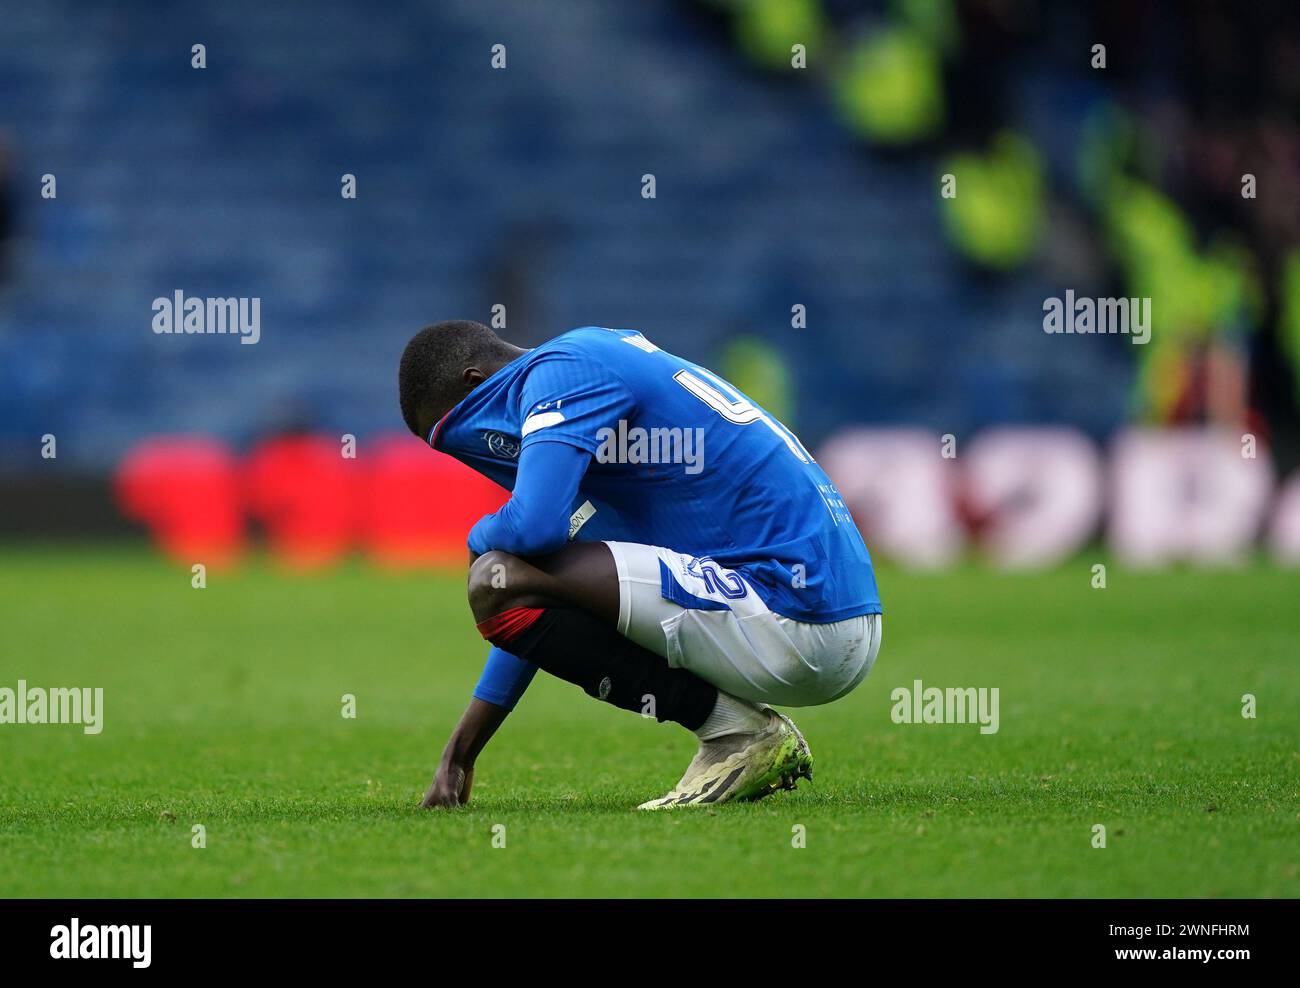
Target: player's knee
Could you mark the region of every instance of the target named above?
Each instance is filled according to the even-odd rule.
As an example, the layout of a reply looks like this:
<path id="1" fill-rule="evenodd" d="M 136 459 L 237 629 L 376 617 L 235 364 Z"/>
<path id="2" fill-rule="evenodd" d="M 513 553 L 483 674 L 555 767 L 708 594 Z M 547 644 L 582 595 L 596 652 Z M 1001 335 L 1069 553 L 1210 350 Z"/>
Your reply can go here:
<path id="1" fill-rule="evenodd" d="M 498 550 L 492 550 L 479 556 L 470 567 L 468 578 L 468 599 L 476 620 L 483 621 L 515 605 L 515 601 L 522 598 L 529 590 L 525 585 L 524 565 L 518 557 Z"/>

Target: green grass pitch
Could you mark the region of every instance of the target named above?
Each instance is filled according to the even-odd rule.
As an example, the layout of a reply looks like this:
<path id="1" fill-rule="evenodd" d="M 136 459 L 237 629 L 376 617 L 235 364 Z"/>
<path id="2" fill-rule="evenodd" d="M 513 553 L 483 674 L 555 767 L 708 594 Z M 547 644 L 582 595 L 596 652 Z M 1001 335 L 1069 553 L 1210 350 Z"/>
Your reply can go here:
<path id="1" fill-rule="evenodd" d="M 485 655 L 465 605 L 461 575 L 390 575 L 358 562 L 327 574 L 292 578 L 261 562 L 191 589 L 189 573 L 140 550 L 4 549 L 0 559 L 0 685 L 104 687 L 104 733 L 88 737 L 76 726 L 0 725 L 0 896 L 976 896 L 1295 896 L 1300 889 L 1300 615 L 1297 575 L 1258 564 L 1237 571 L 1136 574 L 1111 566 L 1107 590 L 1090 588 L 1090 558 L 1046 574 L 1003 576 L 972 565 L 937 576 L 884 569 L 885 639 L 877 667 L 854 695 L 827 707 L 793 711 L 817 758 L 815 783 L 755 804 L 669 814 L 636 813 L 635 804 L 670 787 L 695 749 L 688 733 L 601 705 L 570 686 L 541 676 L 479 762 L 471 806 L 449 813 L 415 808 Z M 984 736 L 972 725 L 895 725 L 890 690 L 918 679 L 932 686 L 999 687 L 1000 731 Z M 1242 717 L 1244 693 L 1257 697 L 1257 718 Z M 356 695 L 356 719 L 340 716 L 346 693 Z M 206 828 L 206 848 L 191 847 L 193 825 Z M 1092 847 L 1095 824 L 1106 827 L 1106 848 Z"/>

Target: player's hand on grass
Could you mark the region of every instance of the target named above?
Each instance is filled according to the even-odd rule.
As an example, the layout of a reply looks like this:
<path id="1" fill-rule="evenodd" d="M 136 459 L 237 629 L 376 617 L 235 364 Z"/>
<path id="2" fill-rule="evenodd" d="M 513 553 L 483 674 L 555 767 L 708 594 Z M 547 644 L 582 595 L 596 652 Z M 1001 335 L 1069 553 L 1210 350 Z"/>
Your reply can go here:
<path id="1" fill-rule="evenodd" d="M 438 770 L 421 804 L 421 808 L 451 808 L 463 805 L 469 801 L 475 759 L 509 713 L 506 708 L 474 698 L 465 712 L 444 749 Z"/>
<path id="2" fill-rule="evenodd" d="M 473 775 L 473 768 L 454 763 L 444 763 L 439 768 L 421 804 L 422 808 L 453 808 L 467 803 L 469 799 Z"/>

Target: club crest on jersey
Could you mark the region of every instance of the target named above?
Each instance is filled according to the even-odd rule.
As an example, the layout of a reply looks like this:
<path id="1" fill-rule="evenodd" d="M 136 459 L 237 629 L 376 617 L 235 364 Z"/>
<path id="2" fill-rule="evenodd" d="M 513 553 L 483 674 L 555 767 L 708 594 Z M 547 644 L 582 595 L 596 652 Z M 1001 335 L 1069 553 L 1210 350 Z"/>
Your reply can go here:
<path id="1" fill-rule="evenodd" d="M 482 436 L 490 452 L 495 456 L 512 459 L 517 459 L 520 454 L 520 440 L 497 431 L 484 431 Z"/>

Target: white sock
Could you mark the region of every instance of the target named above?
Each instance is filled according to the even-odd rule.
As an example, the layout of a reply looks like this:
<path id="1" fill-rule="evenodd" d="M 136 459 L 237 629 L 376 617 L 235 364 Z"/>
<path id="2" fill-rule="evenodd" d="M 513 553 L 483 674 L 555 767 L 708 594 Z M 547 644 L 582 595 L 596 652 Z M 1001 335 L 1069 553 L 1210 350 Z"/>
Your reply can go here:
<path id="1" fill-rule="evenodd" d="M 768 714 L 753 703 L 737 698 L 719 690 L 716 702 L 712 712 L 701 727 L 694 732 L 702 740 L 710 740 L 727 734 L 756 732 L 768 724 Z"/>

